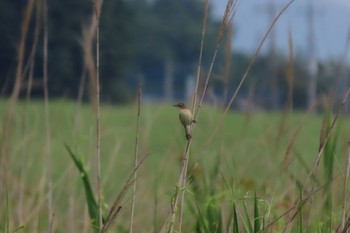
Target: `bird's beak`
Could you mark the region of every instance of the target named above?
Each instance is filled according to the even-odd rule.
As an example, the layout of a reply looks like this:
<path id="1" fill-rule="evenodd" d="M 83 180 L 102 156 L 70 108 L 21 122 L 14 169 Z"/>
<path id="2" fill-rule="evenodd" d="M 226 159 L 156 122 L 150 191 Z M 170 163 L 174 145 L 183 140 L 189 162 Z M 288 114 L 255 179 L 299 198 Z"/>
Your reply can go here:
<path id="1" fill-rule="evenodd" d="M 179 106 L 176 104 L 172 106 L 177 107 Z"/>

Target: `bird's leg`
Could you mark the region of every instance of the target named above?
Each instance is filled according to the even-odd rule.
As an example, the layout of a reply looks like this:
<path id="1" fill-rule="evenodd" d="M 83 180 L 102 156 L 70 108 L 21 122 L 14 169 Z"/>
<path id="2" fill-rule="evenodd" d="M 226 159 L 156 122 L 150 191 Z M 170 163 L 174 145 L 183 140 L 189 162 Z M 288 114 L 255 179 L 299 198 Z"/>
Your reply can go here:
<path id="1" fill-rule="evenodd" d="M 191 132 L 190 127 L 191 126 L 184 126 L 186 135 L 185 135 L 187 140 L 191 139 L 192 137 L 190 130 Z"/>

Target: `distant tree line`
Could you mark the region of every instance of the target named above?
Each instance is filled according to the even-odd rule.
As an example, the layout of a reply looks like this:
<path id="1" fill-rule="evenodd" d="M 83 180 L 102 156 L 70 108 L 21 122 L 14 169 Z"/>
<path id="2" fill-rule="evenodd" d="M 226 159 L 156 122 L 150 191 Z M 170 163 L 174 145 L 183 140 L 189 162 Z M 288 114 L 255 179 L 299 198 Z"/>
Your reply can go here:
<path id="1" fill-rule="evenodd" d="M 109 102 L 124 103 L 132 99 L 138 81 L 143 80 L 145 94 L 153 98 L 170 100 L 175 98 L 183 100 L 186 78 L 195 75 L 200 45 L 203 15 L 203 1 L 199 0 L 155 0 L 151 1 L 143 0 L 104 0 L 101 13 L 100 32 L 100 72 L 102 101 Z M 84 99 L 89 100 L 89 85 L 84 65 L 82 42 L 85 28 L 90 24 L 94 9 L 91 1 L 79 0 L 48 0 L 48 83 L 50 97 L 77 98 L 79 87 L 84 86 Z M 303 58 L 294 59 L 292 71 L 288 59 L 284 56 L 277 56 L 273 71 L 275 78 L 274 85 L 271 85 L 271 61 L 267 55 L 258 57 L 256 62 L 240 92 L 240 98 L 249 100 L 259 106 L 272 107 L 272 102 L 279 108 L 284 106 L 289 98 L 295 107 L 305 107 L 307 71 Z M 15 0 L 11 1 L 0 1 L 0 38 L 0 90 L 2 96 L 8 96 L 12 90 L 17 62 L 17 52 L 24 12 L 28 2 L 27 0 Z M 43 68 L 42 9 L 40 5 L 43 1 L 34 0 L 36 3 L 29 24 L 24 61 L 23 84 L 22 96 L 24 96 L 31 71 L 33 76 L 32 96 L 40 98 L 43 94 L 42 80 Z M 224 40 L 215 64 L 210 86 L 215 96 L 224 103 L 228 95 L 232 94 L 250 61 L 250 55 L 241 53 L 232 53 L 228 83 L 221 78 L 224 72 L 225 61 L 225 40 Z M 203 61 L 203 73 L 208 69 L 216 43 L 220 22 L 208 14 Z M 335 90 L 343 86 L 341 78 L 335 85 L 333 76 L 339 69 L 339 62 L 319 64 L 318 94 L 327 91 L 332 84 Z M 35 51 L 33 71 L 28 68 L 31 52 L 36 36 L 36 28 L 40 29 L 37 38 L 38 42 Z"/>

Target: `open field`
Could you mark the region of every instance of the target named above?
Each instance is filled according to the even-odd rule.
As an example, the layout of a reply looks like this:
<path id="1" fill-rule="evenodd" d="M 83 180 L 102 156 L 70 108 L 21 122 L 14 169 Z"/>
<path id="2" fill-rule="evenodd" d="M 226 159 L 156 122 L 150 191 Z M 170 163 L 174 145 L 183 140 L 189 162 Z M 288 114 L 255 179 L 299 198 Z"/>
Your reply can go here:
<path id="1" fill-rule="evenodd" d="M 210 216 L 218 215 L 222 223 L 217 232 L 226 232 L 234 227 L 227 223 L 232 216 L 233 202 L 238 210 L 238 228 L 250 232 L 245 214 L 250 215 L 252 223 L 256 215 L 251 213 L 254 203 L 253 198 L 256 191 L 261 219 L 260 225 L 265 226 L 295 205 L 301 195 L 306 197 L 308 193 L 321 187 L 303 207 L 301 217 L 293 221 L 292 232 L 302 232 L 297 228 L 301 225 L 305 232 L 326 232 L 335 231 L 341 222 L 344 182 L 350 127 L 349 117 L 345 115 L 339 117 L 329 139 L 330 146 L 326 148 L 328 161 L 325 165 L 323 154 L 317 169 L 309 179 L 308 175 L 318 153 L 323 115 L 298 112 L 282 113 L 259 112 L 248 114 L 232 111 L 226 116 L 223 128 L 208 141 L 222 113 L 221 109 L 207 106 L 203 106 L 195 129 L 190 156 L 189 174 L 193 176 L 186 192 L 183 232 L 208 232 L 197 228 L 201 219 L 210 227 Z M 81 157 L 88 169 L 91 181 L 95 184 L 96 177 L 95 118 L 90 105 L 77 106 L 74 102 L 59 100 L 49 103 L 50 137 L 46 137 L 44 102 L 34 100 L 27 105 L 19 101 L 9 133 L 1 135 L 2 142 L 0 192 L 0 232 L 13 232 L 18 227 L 25 226 L 17 232 L 44 232 L 48 227 L 48 183 L 52 184 L 53 232 L 91 232 L 83 188 L 79 174 L 64 146 L 65 142 Z M 134 232 L 158 232 L 162 225 L 166 223 L 172 196 L 176 186 L 185 142 L 183 129 L 179 122 L 177 110 L 169 104 L 152 105 L 146 104 L 141 106 L 139 157 L 150 154 L 138 172 Z M 136 106 L 101 106 L 101 172 L 103 199 L 107 211 L 133 169 L 136 128 Z M 117 232 L 129 232 L 131 196 L 129 192 L 116 225 Z M 281 232 L 289 218 L 285 215 L 265 232 Z M 7 101 L 0 100 L 0 118 L 5 119 Z M 306 185 L 301 193 L 298 185 Z"/>

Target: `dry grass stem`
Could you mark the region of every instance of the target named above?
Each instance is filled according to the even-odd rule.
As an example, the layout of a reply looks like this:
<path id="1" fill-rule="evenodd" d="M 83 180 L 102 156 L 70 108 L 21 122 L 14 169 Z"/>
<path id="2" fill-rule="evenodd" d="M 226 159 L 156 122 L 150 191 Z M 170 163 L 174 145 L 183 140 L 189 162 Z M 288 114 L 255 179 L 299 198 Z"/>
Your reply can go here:
<path id="1" fill-rule="evenodd" d="M 314 107 L 312 107 L 308 109 L 308 110 L 304 115 L 299 124 L 295 130 L 289 142 L 286 150 L 285 155 L 282 161 L 281 168 L 281 172 L 283 172 L 287 169 L 294 159 L 294 158 L 290 157 L 292 156 L 291 152 L 294 145 L 301 130 L 302 130 L 306 120 L 309 115 L 314 111 Z"/>
<path id="2" fill-rule="evenodd" d="M 3 119 L 2 132 L 0 140 L 0 179 L 6 179 L 7 175 L 7 169 L 2 167 L 7 165 L 6 159 L 6 155 L 10 154 L 10 150 L 9 146 L 12 133 L 12 126 L 16 109 L 17 102 L 20 90 L 23 80 L 23 68 L 25 53 L 25 49 L 28 30 L 32 15 L 35 0 L 29 0 L 25 8 L 23 18 L 21 25 L 20 38 L 17 53 L 17 59 L 18 61 L 16 69 L 15 80 L 14 84 L 8 105 L 7 111 Z"/>
<path id="3" fill-rule="evenodd" d="M 25 77 L 28 69 L 28 73 L 29 72 L 27 85 L 26 92 L 26 105 L 28 105 L 29 100 L 33 82 L 33 77 L 35 61 L 35 56 L 39 39 L 40 32 L 42 27 L 42 19 L 41 14 L 42 8 L 40 4 L 36 4 L 36 16 L 34 34 L 34 38 L 32 46 L 26 67 L 24 69 L 24 75 Z"/>
<path id="4" fill-rule="evenodd" d="M 28 71 L 28 79 L 26 91 L 26 98 L 23 117 L 22 116 L 23 130 L 23 135 L 27 135 L 27 116 L 28 108 L 32 86 L 34 71 L 35 60 L 35 56 L 39 39 L 39 37 L 42 25 L 41 8 L 41 4 L 36 4 L 36 10 L 35 23 L 34 36 L 32 45 L 30 53 L 26 67 L 24 68 L 23 75 L 25 77 Z M 19 182 L 20 188 L 18 202 L 18 212 L 19 222 L 24 222 L 24 199 L 25 193 L 24 195 L 25 185 L 25 175 L 24 170 L 26 163 L 24 153 L 22 153 L 19 163 L 20 163 L 20 169 Z"/>
<path id="5" fill-rule="evenodd" d="M 247 77 L 251 69 L 254 64 L 257 57 L 261 49 L 272 29 L 279 19 L 288 8 L 295 0 L 290 0 L 286 6 L 278 13 L 272 22 L 269 28 L 265 34 L 259 45 L 244 74 L 234 93 L 231 98 L 219 120 L 217 124 L 209 138 L 206 144 L 207 145 L 209 145 L 216 133 L 222 126 L 226 115 L 237 95 L 240 89 Z"/>
<path id="6" fill-rule="evenodd" d="M 328 140 L 340 114 L 340 113 L 344 106 L 349 96 L 350 92 L 350 86 L 345 94 L 340 106 L 337 111 L 326 135 L 324 138 L 323 145 L 320 146 L 319 151 L 314 162 L 310 172 L 309 173 L 303 185 L 303 189 L 302 191 L 304 192 L 311 178 L 318 166 L 321 157 L 325 148 L 325 146 Z M 291 227 L 291 224 L 297 212 L 297 209 L 292 215 L 292 216 L 287 223 L 283 231 L 284 232 L 289 232 Z M 297 206 L 300 204 L 298 202 Z"/>
<path id="7" fill-rule="evenodd" d="M 46 142 L 45 147 L 46 161 L 46 165 L 48 192 L 48 216 L 49 222 L 53 224 L 53 218 L 52 220 L 54 214 L 53 210 L 52 197 L 52 182 L 51 178 L 52 176 L 51 171 L 52 173 L 51 142 L 51 130 L 50 125 L 49 106 L 48 83 L 48 37 L 47 8 L 47 4 L 46 0 L 43 0 L 43 28 L 44 32 L 43 45 L 43 74 L 44 94 L 45 116 L 45 138 Z"/>
<path id="8" fill-rule="evenodd" d="M 343 230 L 345 229 L 348 205 L 348 191 L 347 187 L 349 187 L 349 183 L 350 167 L 350 141 L 348 142 L 347 155 L 347 162 L 345 178 L 344 182 L 343 197 L 343 204 L 342 209 L 343 207 L 342 214 L 341 229 Z"/>
<path id="9" fill-rule="evenodd" d="M 141 81 L 140 81 L 138 86 L 137 101 L 137 113 L 136 132 L 135 144 L 134 163 L 134 170 L 137 167 L 138 163 L 139 143 L 139 130 L 140 122 L 141 102 Z M 134 175 L 134 180 L 132 198 L 132 205 L 131 214 L 130 231 L 128 232 L 132 233 L 133 231 L 134 216 L 135 206 L 135 200 L 137 184 L 137 171 L 135 170 Z"/>
<path id="10" fill-rule="evenodd" d="M 96 17 L 100 15 L 100 11 L 103 3 L 103 0 L 99 0 L 99 6 L 98 8 L 96 1 L 98 0 L 94 0 L 94 4 L 95 8 L 94 12 L 92 13 L 91 22 L 89 26 L 90 27 L 84 27 L 83 30 L 82 46 L 83 50 L 84 66 L 89 76 L 90 84 L 90 97 L 94 110 L 96 110 L 96 87 L 97 85 L 96 80 L 97 82 L 96 73 L 96 68 L 94 60 L 93 43 L 96 38 L 97 35 L 98 17 Z"/>
<path id="11" fill-rule="evenodd" d="M 224 87 L 224 91 L 222 103 L 222 106 L 225 106 L 225 102 L 227 98 L 228 92 L 229 81 L 230 75 L 231 65 L 232 55 L 232 51 L 233 31 L 234 26 L 233 22 L 233 17 L 229 23 L 227 34 L 227 39 L 225 51 L 226 52 L 225 57 L 224 72 L 223 79 Z"/>
<path id="12" fill-rule="evenodd" d="M 331 180 L 308 193 L 306 197 L 301 200 L 300 199 L 297 203 L 282 214 L 266 225 L 266 227 L 260 231 L 258 232 L 265 232 L 275 224 L 282 218 L 290 214 L 291 214 L 293 219 L 295 218 L 297 214 L 301 209 L 302 206 L 311 198 L 318 192 L 325 188 L 328 184 L 334 181 L 339 175 L 336 176 L 331 179 Z"/>
<path id="13" fill-rule="evenodd" d="M 206 31 L 206 26 L 208 13 L 209 5 L 209 0 L 205 0 L 204 5 L 204 9 L 203 22 L 201 39 L 200 46 L 200 50 L 198 62 L 196 80 L 196 84 L 194 93 L 193 97 L 192 106 L 192 112 L 195 112 L 196 105 L 199 86 L 200 77 L 202 60 L 204 44 L 205 35 Z"/>
<path id="14" fill-rule="evenodd" d="M 294 81 L 294 59 L 293 44 L 292 33 L 290 28 L 289 27 L 288 36 L 288 59 L 287 78 L 288 89 L 287 100 L 287 109 L 290 110 L 293 108 L 293 99 Z"/>
<path id="15" fill-rule="evenodd" d="M 18 64 L 16 70 L 15 81 L 13 90 L 11 96 L 11 102 L 12 104 L 16 104 L 21 87 L 23 79 L 23 68 L 25 52 L 26 40 L 29 27 L 29 23 L 30 23 L 33 11 L 35 0 L 29 0 L 25 10 L 24 16 L 21 27 L 21 32 L 20 41 L 18 49 Z"/>
<path id="16" fill-rule="evenodd" d="M 205 32 L 206 21 L 208 13 L 208 4 L 207 0 L 204 4 L 204 9 L 203 26 L 201 44 L 201 51 L 199 57 L 199 63 L 197 73 L 196 87 L 194 96 L 193 100 L 193 104 L 194 122 L 196 121 L 200 111 L 199 111 L 203 101 L 207 89 L 213 66 L 215 62 L 219 47 L 225 31 L 236 11 L 236 1 L 230 0 L 227 3 L 226 8 L 219 32 L 217 40 L 216 48 L 214 52 L 208 73 L 206 78 L 204 87 L 198 106 L 196 102 L 197 98 L 198 87 L 200 75 L 200 67 L 202 56 L 203 44 Z M 181 233 L 182 229 L 182 225 L 184 196 L 185 187 L 187 179 L 187 172 L 189 156 L 189 152 L 191 147 L 191 139 L 187 141 L 184 152 L 184 156 L 182 162 L 180 174 L 177 187 L 174 195 L 168 219 L 167 230 L 168 233 L 172 232 L 173 230 L 178 204 L 179 195 L 181 194 L 181 197 L 179 209 L 179 227 L 178 232 Z M 195 128 L 195 123 L 192 126 L 192 136 Z"/>
<path id="17" fill-rule="evenodd" d="M 202 30 L 199 59 L 198 63 L 196 79 L 196 84 L 192 102 L 192 112 L 195 112 L 196 107 L 199 84 L 201 69 L 202 59 L 206 29 L 206 25 L 208 13 L 209 5 L 209 0 L 204 1 L 204 10 Z M 171 203 L 171 208 L 168 219 L 168 224 L 166 224 L 167 228 L 167 232 L 172 232 L 175 220 L 177 204 L 178 200 L 179 191 L 179 187 L 176 187 L 176 190 Z M 185 157 L 182 163 L 182 168 L 178 182 L 178 185 L 182 184 L 185 179 L 184 176 L 184 171 L 187 170 L 187 162 Z M 180 215 L 180 222 L 182 222 L 183 209 L 181 206 Z M 186 149 L 189 148 L 191 139 L 187 145 L 186 144 Z M 182 201 L 184 197 L 185 196 L 182 196 Z M 181 225 L 180 223 L 180 229 L 181 227 L 182 223 Z M 186 151 L 185 149 L 185 153 L 186 155 Z M 180 231 L 181 233 L 181 228 Z"/>
<path id="18" fill-rule="evenodd" d="M 101 141 L 100 134 L 100 52 L 99 47 L 100 39 L 99 41 L 100 27 L 100 16 L 102 0 L 95 0 L 94 5 L 96 21 L 96 66 L 95 95 L 96 100 L 95 104 L 96 104 L 95 108 L 96 112 L 95 111 L 96 123 L 96 149 L 97 171 L 97 183 L 98 209 L 98 213 L 99 227 L 101 227 L 103 223 L 102 219 L 103 219 L 101 195 L 102 195 L 101 180 L 101 164 L 100 145 Z"/>
<path id="19" fill-rule="evenodd" d="M 200 108 L 203 102 L 208 86 L 212 71 L 216 58 L 221 42 L 223 38 L 224 33 L 228 26 L 229 26 L 232 19 L 237 10 L 237 2 L 234 0 L 228 0 L 226 7 L 224 16 L 221 24 L 220 29 L 217 40 L 216 46 L 209 68 L 206 78 L 202 94 L 199 101 L 198 105 L 194 112 L 194 116 L 195 122 L 198 118 L 199 112 L 200 112 Z M 197 74 L 197 78 L 201 77 Z M 193 129 L 191 130 L 194 130 L 194 126 Z"/>
<path id="20" fill-rule="evenodd" d="M 122 202 L 127 192 L 131 187 L 135 181 L 134 176 L 135 178 L 135 173 L 143 163 L 149 155 L 148 153 L 147 155 L 143 157 L 134 169 L 127 180 L 121 191 L 118 195 L 111 208 L 108 214 L 104 224 L 100 232 L 101 233 L 106 233 L 112 226 L 115 222 L 121 211 L 123 207 Z"/>
<path id="21" fill-rule="evenodd" d="M 286 76 L 287 86 L 287 99 L 280 123 L 278 129 L 278 131 L 276 137 L 276 147 L 278 147 L 280 143 L 280 140 L 285 130 L 285 126 L 290 112 L 293 108 L 293 103 L 294 71 L 294 59 L 293 46 L 292 33 L 290 28 L 289 27 L 288 34 L 288 59 Z"/>

